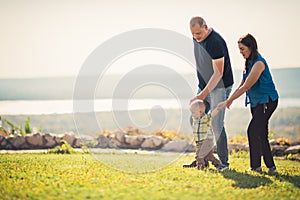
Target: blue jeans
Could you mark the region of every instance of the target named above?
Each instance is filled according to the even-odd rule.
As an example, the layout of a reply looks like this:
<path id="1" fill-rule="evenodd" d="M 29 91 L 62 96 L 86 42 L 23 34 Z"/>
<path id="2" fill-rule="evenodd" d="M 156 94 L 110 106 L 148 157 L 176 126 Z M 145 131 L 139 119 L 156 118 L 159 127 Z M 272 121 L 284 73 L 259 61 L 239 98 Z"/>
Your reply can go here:
<path id="1" fill-rule="evenodd" d="M 224 126 L 225 109 L 221 111 L 213 118 L 212 123 L 213 132 L 214 132 L 217 149 L 217 154 L 223 165 L 229 166 L 228 159 L 228 152 L 227 137 L 226 132 Z M 232 88 L 232 86 L 230 86 L 226 88 L 216 88 L 212 91 L 208 95 L 205 100 L 210 104 L 210 109 L 211 111 L 215 109 L 220 102 L 227 100 L 231 92 Z M 198 93 L 202 92 L 199 88 Z"/>

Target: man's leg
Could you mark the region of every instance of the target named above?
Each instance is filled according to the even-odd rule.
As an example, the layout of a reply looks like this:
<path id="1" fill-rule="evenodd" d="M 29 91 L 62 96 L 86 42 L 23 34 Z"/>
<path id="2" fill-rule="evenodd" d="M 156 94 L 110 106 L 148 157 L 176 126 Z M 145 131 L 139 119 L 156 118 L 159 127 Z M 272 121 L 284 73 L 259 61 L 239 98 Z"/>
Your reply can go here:
<path id="1" fill-rule="evenodd" d="M 228 159 L 228 152 L 227 137 L 226 132 L 224 126 L 225 109 L 221 111 L 220 111 L 217 116 L 214 117 L 212 121 L 212 125 L 215 136 L 215 138 L 217 146 L 217 153 L 219 158 L 224 165 L 229 166 Z M 210 98 L 211 110 L 214 110 L 220 102 L 227 100 L 229 96 L 231 91 L 231 87 L 229 87 L 225 89 L 223 88 L 215 88 L 210 94 Z"/>

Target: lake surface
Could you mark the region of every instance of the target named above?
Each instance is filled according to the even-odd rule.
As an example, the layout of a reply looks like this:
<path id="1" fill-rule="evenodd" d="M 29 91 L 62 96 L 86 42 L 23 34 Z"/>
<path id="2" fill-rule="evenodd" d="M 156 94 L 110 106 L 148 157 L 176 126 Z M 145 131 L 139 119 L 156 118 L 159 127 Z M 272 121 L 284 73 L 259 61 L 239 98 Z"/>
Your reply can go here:
<path id="1" fill-rule="evenodd" d="M 54 114 L 73 113 L 73 100 L 19 100 L 15 101 L 0 101 L 0 115 L 16 115 L 43 114 Z M 130 100 L 124 99 L 119 99 L 115 100 L 109 99 L 98 99 L 94 101 L 94 105 L 93 109 L 82 109 L 81 112 L 89 112 L 93 111 L 97 112 L 106 111 L 110 111 L 139 110 L 150 109 L 159 107 L 163 109 L 188 109 L 189 100 L 187 99 L 181 102 L 175 99 L 134 99 Z M 294 107 L 300 107 L 300 98 L 281 98 L 279 102 L 279 108 Z M 244 107 L 244 98 L 242 97 L 232 104 L 232 108 L 240 108 Z M 88 101 L 81 101 L 80 103 L 84 104 L 88 104 Z"/>
<path id="2" fill-rule="evenodd" d="M 185 80 L 183 86 L 178 83 L 178 76 L 174 76 L 162 72 L 156 73 L 150 70 L 147 74 L 147 79 L 157 81 L 152 85 L 149 81 L 144 84 L 143 80 L 146 74 L 135 74 L 129 79 L 124 82 L 121 75 L 104 76 L 100 85 L 95 86 L 95 101 L 93 101 L 94 106 L 84 106 L 90 108 L 85 109 L 81 109 L 81 112 L 123 110 L 138 110 L 155 108 L 160 107 L 163 109 L 188 109 L 189 99 L 196 93 L 197 87 L 197 79 L 195 74 L 184 74 L 180 77 Z M 49 78 L 17 79 L 0 79 L 0 115 L 39 114 L 52 114 L 73 113 L 73 100 L 74 87 L 76 83 L 76 77 L 51 77 Z M 288 107 L 300 107 L 300 90 L 299 86 L 300 68 L 283 68 L 281 69 L 271 69 L 273 78 L 280 96 L 279 107 L 283 108 Z M 232 104 L 232 108 L 244 107 L 244 96 L 241 97 Z M 241 74 L 240 70 L 234 70 L 235 82 L 233 90 L 237 87 L 240 81 Z M 163 87 L 157 87 L 159 82 L 167 79 L 169 80 L 168 84 Z M 122 85 L 122 91 L 116 96 L 114 92 Z M 136 96 L 128 98 L 133 91 Z M 81 101 L 82 106 L 89 102 Z M 185 98 L 181 101 L 177 100 L 179 98 Z"/>

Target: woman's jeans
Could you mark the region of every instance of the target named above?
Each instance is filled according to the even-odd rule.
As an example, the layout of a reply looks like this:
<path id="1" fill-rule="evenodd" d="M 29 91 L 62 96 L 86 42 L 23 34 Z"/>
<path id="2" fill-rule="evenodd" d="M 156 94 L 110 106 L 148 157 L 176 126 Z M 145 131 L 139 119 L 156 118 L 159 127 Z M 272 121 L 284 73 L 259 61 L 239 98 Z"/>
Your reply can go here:
<path id="1" fill-rule="evenodd" d="M 269 97 L 269 103 L 259 104 L 255 107 L 251 107 L 252 118 L 249 124 L 247 132 L 248 136 L 249 147 L 250 153 L 250 166 L 254 169 L 261 166 L 261 156 L 263 156 L 264 161 L 267 167 L 270 168 L 275 166 L 268 139 L 268 128 L 269 120 L 276 108 L 278 104 L 278 100 L 272 101 Z"/>
<path id="2" fill-rule="evenodd" d="M 213 118 L 212 123 L 213 132 L 214 132 L 217 149 L 217 154 L 223 165 L 229 166 L 228 159 L 228 152 L 227 137 L 226 132 L 224 126 L 225 109 L 223 109 Z M 232 86 L 230 86 L 226 88 L 216 88 L 209 93 L 205 100 L 210 104 L 210 109 L 211 111 L 215 109 L 219 103 L 224 101 L 227 100 L 231 92 L 232 88 Z M 202 92 L 199 88 L 198 93 Z"/>

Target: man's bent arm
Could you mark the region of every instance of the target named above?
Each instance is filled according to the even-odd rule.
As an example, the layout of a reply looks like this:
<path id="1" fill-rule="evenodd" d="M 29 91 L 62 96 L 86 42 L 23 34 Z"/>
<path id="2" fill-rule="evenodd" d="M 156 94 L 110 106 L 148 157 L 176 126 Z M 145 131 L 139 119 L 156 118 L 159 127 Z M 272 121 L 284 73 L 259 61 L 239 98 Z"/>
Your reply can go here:
<path id="1" fill-rule="evenodd" d="M 213 60 L 213 68 L 214 72 L 207 84 L 205 88 L 203 89 L 199 95 L 197 95 L 197 99 L 201 99 L 204 100 L 207 96 L 217 85 L 221 79 L 223 75 L 224 67 L 224 57 L 221 58 Z"/>

